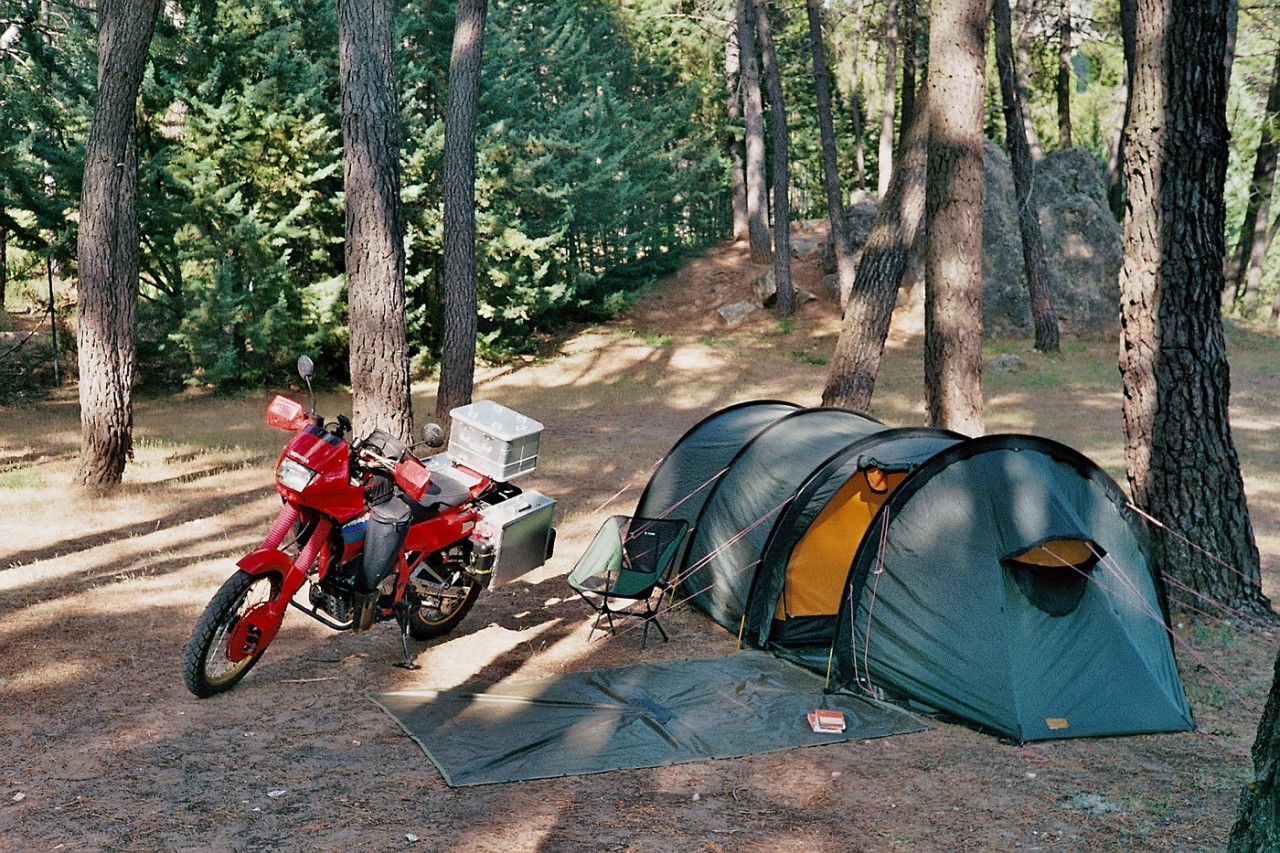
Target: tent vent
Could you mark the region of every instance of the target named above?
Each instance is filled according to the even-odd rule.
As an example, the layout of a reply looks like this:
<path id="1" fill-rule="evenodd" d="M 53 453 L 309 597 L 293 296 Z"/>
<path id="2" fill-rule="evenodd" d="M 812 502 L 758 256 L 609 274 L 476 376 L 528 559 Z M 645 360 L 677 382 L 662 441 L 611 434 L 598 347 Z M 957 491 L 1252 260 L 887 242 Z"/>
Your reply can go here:
<path id="1" fill-rule="evenodd" d="M 1087 587 L 1090 572 L 1105 553 L 1099 546 L 1086 540 L 1061 539 L 1048 541 L 1002 560 L 1021 591 L 1032 604 L 1050 616 L 1063 616 L 1072 612 L 1080 602 Z"/>

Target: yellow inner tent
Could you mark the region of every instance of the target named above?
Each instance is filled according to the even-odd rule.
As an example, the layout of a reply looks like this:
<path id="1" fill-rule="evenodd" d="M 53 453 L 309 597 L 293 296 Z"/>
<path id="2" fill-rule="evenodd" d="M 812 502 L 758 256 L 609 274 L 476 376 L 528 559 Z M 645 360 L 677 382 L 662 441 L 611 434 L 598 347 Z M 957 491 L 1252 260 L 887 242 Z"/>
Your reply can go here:
<path id="1" fill-rule="evenodd" d="M 775 612 L 775 619 L 782 620 L 792 617 L 836 615 L 841 597 L 853 557 L 875 514 L 888 496 L 906 476 L 906 472 L 886 473 L 874 467 L 854 474 L 828 502 L 793 550 L 785 575 L 784 591 Z"/>
<path id="2" fill-rule="evenodd" d="M 1089 542 L 1075 539 L 1060 539 L 1046 542 L 1009 559 L 1013 562 L 1028 566 L 1052 568 L 1077 568 L 1092 564 L 1096 557 L 1097 546 Z"/>

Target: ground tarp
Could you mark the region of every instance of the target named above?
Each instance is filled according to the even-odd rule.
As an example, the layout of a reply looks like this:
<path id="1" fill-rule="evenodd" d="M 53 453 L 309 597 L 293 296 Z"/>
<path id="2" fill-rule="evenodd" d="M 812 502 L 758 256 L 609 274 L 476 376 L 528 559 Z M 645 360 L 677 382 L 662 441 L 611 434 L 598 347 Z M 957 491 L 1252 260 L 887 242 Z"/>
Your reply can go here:
<path id="1" fill-rule="evenodd" d="M 825 694 L 822 677 L 763 652 L 748 650 L 717 659 L 664 661 L 495 684 L 478 689 L 399 691 L 370 695 L 423 749 L 452 787 L 575 775 L 666 765 L 712 758 L 727 758 L 856 739 L 865 739 L 922 730 L 928 727 L 902 710 L 846 692 Z M 807 712 L 820 707 L 843 711 L 848 726 L 843 733 L 814 733 L 807 722 Z"/>

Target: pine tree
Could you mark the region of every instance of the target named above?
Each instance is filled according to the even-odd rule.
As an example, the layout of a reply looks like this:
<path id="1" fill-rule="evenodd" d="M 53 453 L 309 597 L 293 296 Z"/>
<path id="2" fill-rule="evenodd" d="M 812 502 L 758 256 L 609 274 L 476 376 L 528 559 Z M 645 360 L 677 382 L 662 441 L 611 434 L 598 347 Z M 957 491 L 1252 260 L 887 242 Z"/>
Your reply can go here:
<path id="1" fill-rule="evenodd" d="M 97 102 L 86 148 L 78 246 L 78 338 L 82 435 L 77 483 L 100 489 L 118 484 L 132 452 L 132 399 L 136 362 L 135 336 L 138 284 L 137 166 L 136 103 L 160 1 L 102 0 L 99 7 Z"/>

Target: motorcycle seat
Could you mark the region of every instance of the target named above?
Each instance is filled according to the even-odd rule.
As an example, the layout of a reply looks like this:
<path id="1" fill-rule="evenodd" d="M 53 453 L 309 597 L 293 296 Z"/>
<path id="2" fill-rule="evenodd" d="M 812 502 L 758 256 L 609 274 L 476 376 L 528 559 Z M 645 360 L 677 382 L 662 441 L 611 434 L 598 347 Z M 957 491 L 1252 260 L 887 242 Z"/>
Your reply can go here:
<path id="1" fill-rule="evenodd" d="M 425 463 L 430 473 L 430 479 L 426 490 L 419 502 L 425 508 L 433 512 L 440 512 L 460 505 L 470 498 L 472 488 L 481 481 L 478 478 L 460 470 L 453 465 L 447 454 L 441 453 L 429 458 Z"/>

